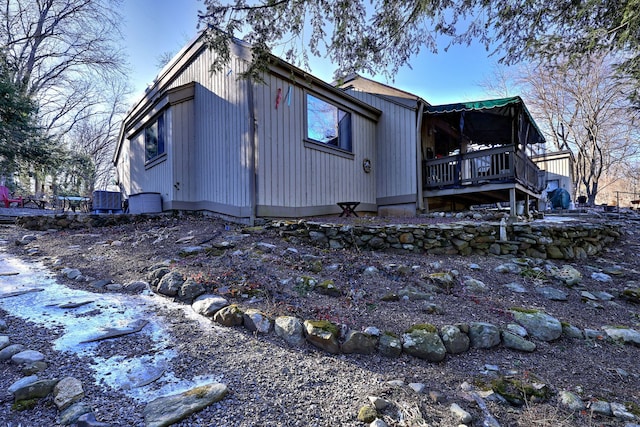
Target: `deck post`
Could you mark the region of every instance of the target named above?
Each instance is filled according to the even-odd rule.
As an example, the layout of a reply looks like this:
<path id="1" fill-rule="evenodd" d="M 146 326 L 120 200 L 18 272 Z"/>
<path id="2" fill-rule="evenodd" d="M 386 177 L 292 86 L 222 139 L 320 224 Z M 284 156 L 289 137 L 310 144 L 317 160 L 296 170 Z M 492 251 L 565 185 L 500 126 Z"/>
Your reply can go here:
<path id="1" fill-rule="evenodd" d="M 528 193 L 526 194 L 525 195 L 525 201 L 524 212 L 523 212 L 526 217 L 529 217 L 530 215 L 529 207 L 530 205 L 530 197 Z"/>
<path id="2" fill-rule="evenodd" d="M 512 216 L 516 216 L 516 192 L 515 188 L 510 188 L 509 191 L 509 197 L 510 215 Z"/>

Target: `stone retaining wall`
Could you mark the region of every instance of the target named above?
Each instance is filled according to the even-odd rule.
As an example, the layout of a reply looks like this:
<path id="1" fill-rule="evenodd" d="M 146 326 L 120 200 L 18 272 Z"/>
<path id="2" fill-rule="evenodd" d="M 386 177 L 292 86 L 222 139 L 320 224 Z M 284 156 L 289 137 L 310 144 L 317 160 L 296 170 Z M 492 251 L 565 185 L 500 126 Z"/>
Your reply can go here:
<path id="1" fill-rule="evenodd" d="M 154 217 L 150 215 L 100 214 L 56 214 L 57 215 L 22 216 L 16 218 L 16 225 L 29 230 L 43 230 L 55 229 L 59 230 L 68 229 L 85 229 L 95 227 L 101 227 L 132 223 L 146 220 Z"/>
<path id="2" fill-rule="evenodd" d="M 288 221 L 280 220 L 269 223 L 267 227 L 276 230 L 282 237 L 301 239 L 319 247 L 332 249 L 353 248 L 376 251 L 392 250 L 439 255 L 462 255 L 479 254 L 512 255 L 548 259 L 582 259 L 599 253 L 605 245 L 612 243 L 620 236 L 621 225 L 616 223 L 564 222 L 525 222 L 506 225 L 507 240 L 500 240 L 500 222 L 465 221 L 443 224 L 347 225 L 307 221 Z M 65 229 L 82 229 L 116 225 L 149 220 L 162 215 L 126 215 L 122 214 L 108 215 L 62 214 L 57 215 L 17 217 L 16 224 L 30 230 Z"/>
<path id="3" fill-rule="evenodd" d="M 621 225 L 609 223 L 565 222 L 560 223 L 546 222 L 525 222 L 505 225 L 507 240 L 500 240 L 500 223 L 467 221 L 443 224 L 379 225 L 344 225 L 328 223 L 300 221 L 275 221 L 269 226 L 276 229 L 282 237 L 302 239 L 320 247 L 333 249 L 354 248 L 377 251 L 392 250 L 439 255 L 462 255 L 479 254 L 512 255 L 548 259 L 582 259 L 599 253 L 604 246 L 613 242 L 620 236 Z"/>

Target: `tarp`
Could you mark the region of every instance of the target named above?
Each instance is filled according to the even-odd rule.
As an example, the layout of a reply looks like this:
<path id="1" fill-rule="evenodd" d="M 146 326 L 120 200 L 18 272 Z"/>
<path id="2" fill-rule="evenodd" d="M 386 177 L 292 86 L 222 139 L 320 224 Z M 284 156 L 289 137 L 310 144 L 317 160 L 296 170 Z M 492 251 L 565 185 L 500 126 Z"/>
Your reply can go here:
<path id="1" fill-rule="evenodd" d="M 431 106 L 426 107 L 425 114 L 429 116 L 437 116 L 448 122 L 454 127 L 459 129 L 475 143 L 488 145 L 509 144 L 513 142 L 513 118 L 519 117 L 517 133 L 524 144 L 537 144 L 546 142 L 544 138 L 521 98 L 514 97 Z"/>

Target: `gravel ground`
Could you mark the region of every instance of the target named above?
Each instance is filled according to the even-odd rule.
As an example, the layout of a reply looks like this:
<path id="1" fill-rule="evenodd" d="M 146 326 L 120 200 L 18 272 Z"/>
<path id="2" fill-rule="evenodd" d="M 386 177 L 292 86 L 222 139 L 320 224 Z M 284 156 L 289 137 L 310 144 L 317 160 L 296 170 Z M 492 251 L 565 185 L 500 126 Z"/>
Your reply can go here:
<path id="1" fill-rule="evenodd" d="M 482 320 L 503 327 L 511 321 L 506 310 L 514 306 L 537 307 L 582 329 L 614 324 L 639 329 L 639 307 L 618 298 L 595 309 L 583 303 L 578 290 L 569 290 L 568 302 L 548 301 L 534 291 L 538 286 L 561 286 L 532 278 L 493 272 L 493 268 L 509 260 L 498 257 L 456 257 L 321 250 L 296 241 L 285 241 L 269 231 L 246 233 L 242 227 L 217 220 L 196 217 L 170 218 L 111 228 L 66 232 L 36 232 L 37 240 L 26 246 L 15 246 L 12 242 L 29 232 L 10 226 L 0 226 L 0 239 L 7 241 L 6 250 L 25 257 L 25 251 L 36 247 L 39 253 L 31 258 L 54 268 L 71 267 L 80 269 L 85 277 L 123 283 L 146 278 L 149 266 L 175 257 L 173 267 L 242 306 L 259 308 L 273 316 L 287 314 L 307 319 L 324 318 L 358 329 L 371 326 L 400 333 L 413 324 L 428 322 L 438 326 Z M 187 379 L 202 375 L 219 376 L 229 389 L 227 398 L 175 425 L 182 426 L 363 426 L 356 416 L 369 395 L 381 396 L 396 404 L 384 414 L 389 425 L 424 426 L 458 426 L 448 407 L 455 402 L 474 415 L 474 425 L 481 425 L 482 412 L 463 391 L 464 383 L 479 386 L 497 374 L 488 364 L 522 379 L 534 375 L 555 391 L 572 390 L 585 400 L 594 399 L 640 404 L 640 379 L 637 366 L 638 348 L 601 341 L 562 339 L 552 343 L 538 342 L 534 353 L 520 353 L 500 347 L 488 350 L 473 349 L 435 364 L 404 355 L 395 360 L 373 355 L 329 355 L 311 346 L 292 348 L 273 335 L 257 336 L 241 328 L 224 328 L 186 316 L 182 310 L 168 306 L 157 314 L 166 319 L 178 356 L 171 366 L 176 376 Z M 10 339 L 46 354 L 49 364 L 48 377 L 74 376 L 81 379 L 98 420 L 117 426 L 144 425 L 141 414 L 145 402 L 134 401 L 118 390 L 92 382 L 91 361 L 53 351 L 49 344 L 59 333 L 6 314 L 0 305 L 0 317 L 7 322 Z M 583 286 L 590 291 L 607 291 L 615 295 L 636 279 L 640 238 L 637 222 L 630 220 L 623 238 L 600 255 L 581 263 L 570 263 L 583 273 Z M 487 400 L 488 408 L 502 426 L 625 426 L 624 420 L 562 410 L 556 396 L 547 403 L 516 407 Z M 439 314 L 425 312 L 425 301 L 382 302 L 380 297 L 412 284 L 419 287 L 428 273 L 453 270 L 484 282 L 491 290 L 481 295 L 468 295 L 457 284 L 450 293 L 437 294 L 428 302 L 442 308 Z M 10 426 L 54 426 L 57 412 L 51 398 L 41 400 L 32 411 L 14 412 L 6 388 L 21 376 L 17 367 L 0 361 L 0 419 Z M 148 353 L 150 344 L 144 337 L 136 334 L 101 344 L 104 355 Z M 338 298 L 296 289 L 295 278 L 305 275 L 332 280 L 345 292 Z M 243 256 L 227 252 L 177 258 L 183 246 L 228 240 Z M 606 270 L 617 266 L 622 273 L 606 284 L 590 278 L 592 272 Z M 426 390 L 418 394 L 408 387 L 387 384 L 399 379 L 407 383 L 424 383 Z M 525 294 L 514 293 L 503 285 L 517 281 L 529 291 Z M 69 286 L 94 290 L 89 281 L 69 281 L 61 277 Z M 270 252 L 256 251 L 256 242 L 274 244 L 277 249 Z M 375 266 L 380 272 L 372 278 L 361 274 L 367 266 Z M 444 401 L 435 402 L 430 390 L 444 395 Z M 318 259 L 323 267 L 317 272 Z"/>

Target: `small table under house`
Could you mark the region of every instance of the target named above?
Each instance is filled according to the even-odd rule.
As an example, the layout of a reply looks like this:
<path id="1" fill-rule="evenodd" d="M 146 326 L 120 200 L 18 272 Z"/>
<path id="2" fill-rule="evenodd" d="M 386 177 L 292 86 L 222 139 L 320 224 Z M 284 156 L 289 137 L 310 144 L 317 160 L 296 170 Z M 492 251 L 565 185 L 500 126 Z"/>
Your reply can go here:
<path id="1" fill-rule="evenodd" d="M 339 216 L 340 217 L 344 217 L 342 216 L 348 217 L 352 215 L 358 217 L 358 215 L 355 211 L 355 208 L 361 203 L 359 202 L 338 202 L 337 204 L 342 210 L 342 211 Z"/>

